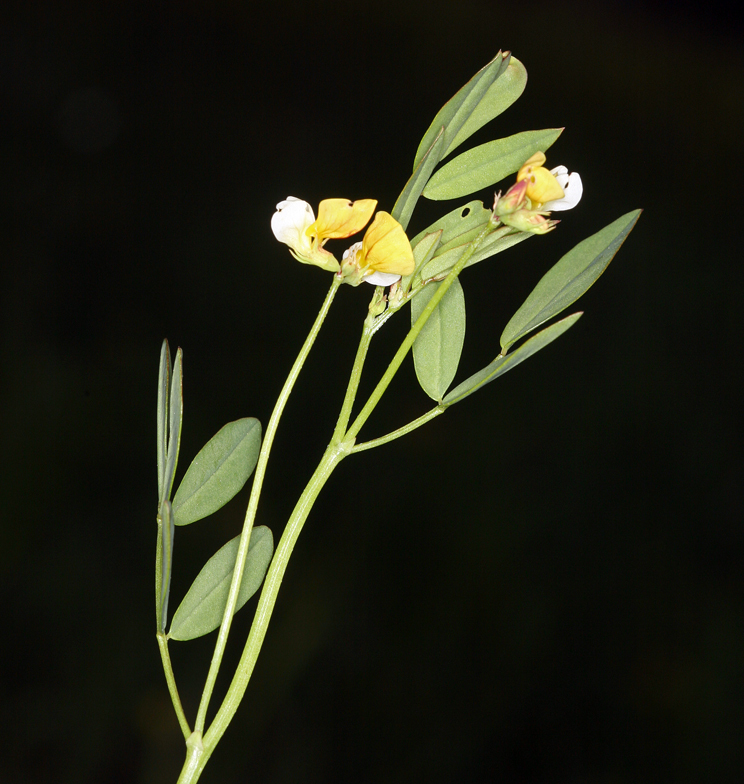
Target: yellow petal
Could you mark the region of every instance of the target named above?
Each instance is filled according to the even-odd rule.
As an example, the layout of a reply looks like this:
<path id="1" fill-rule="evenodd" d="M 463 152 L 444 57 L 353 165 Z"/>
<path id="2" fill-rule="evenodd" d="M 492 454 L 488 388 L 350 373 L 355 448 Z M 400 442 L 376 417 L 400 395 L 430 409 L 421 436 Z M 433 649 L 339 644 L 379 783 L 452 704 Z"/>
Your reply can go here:
<path id="1" fill-rule="evenodd" d="M 521 167 L 517 175 L 517 182 L 527 179 L 529 184 L 525 193 L 534 205 L 541 205 L 551 201 L 563 198 L 565 193 L 552 173 L 542 166 L 546 160 L 544 153 L 538 151 Z"/>
<path id="2" fill-rule="evenodd" d="M 535 168 L 543 166 L 546 161 L 546 158 L 543 152 L 536 152 L 525 162 L 518 172 L 516 180 L 518 182 L 523 179 Z"/>
<path id="3" fill-rule="evenodd" d="M 533 205 L 541 205 L 553 200 L 562 199 L 565 194 L 555 177 L 548 170 L 543 167 L 539 167 L 534 169 L 526 178 L 529 183 L 526 193 L 527 197 L 532 201 Z"/>
<path id="4" fill-rule="evenodd" d="M 364 268 L 376 271 L 402 275 L 408 275 L 413 272 L 415 265 L 410 243 L 401 225 L 388 212 L 378 212 L 363 238 L 362 256 Z"/>
<path id="5" fill-rule="evenodd" d="M 352 202 L 345 199 L 327 199 L 320 202 L 317 220 L 306 230 L 308 235 L 316 236 L 319 244 L 328 239 L 343 238 L 348 237 L 360 231 L 368 223 L 378 202 L 372 199 L 363 199 Z"/>

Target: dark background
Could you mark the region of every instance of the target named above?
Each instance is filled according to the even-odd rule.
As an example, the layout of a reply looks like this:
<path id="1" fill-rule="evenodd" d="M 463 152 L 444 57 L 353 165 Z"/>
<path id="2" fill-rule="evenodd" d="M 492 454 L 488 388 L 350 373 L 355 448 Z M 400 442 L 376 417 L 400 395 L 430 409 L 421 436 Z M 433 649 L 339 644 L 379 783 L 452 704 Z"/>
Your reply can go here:
<path id="1" fill-rule="evenodd" d="M 201 779 L 205 782 L 552 782 L 729 782 L 742 769 L 744 610 L 739 354 L 741 345 L 740 156 L 744 73 L 741 16 L 713 3 L 378 2 L 361 4 L 288 0 L 269 9 L 256 2 L 64 2 L 4 6 L 0 37 L 2 105 L 2 257 L 0 272 L 0 541 L 2 782 L 174 782 L 184 755 L 165 687 L 154 637 L 152 577 L 156 511 L 155 402 L 158 354 L 163 337 L 185 349 L 185 413 L 180 470 L 226 421 L 253 414 L 266 424 L 276 395 L 327 288 L 327 274 L 294 262 L 268 229 L 275 203 L 291 193 L 316 205 L 323 197 L 376 198 L 389 210 L 407 178 L 417 144 L 438 108 L 501 48 L 513 50 L 531 74 L 523 99 L 473 139 L 474 143 L 532 128 L 567 126 L 547 160 L 582 172 L 586 196 L 558 229 L 463 274 L 469 326 L 460 379 L 492 360 L 503 324 L 549 266 L 578 241 L 635 207 L 646 211 L 611 267 L 579 304 L 587 313 L 570 332 L 544 352 L 408 438 L 345 461 L 327 485 L 300 540 L 247 698 Z M 280 530 L 331 433 L 371 288 L 343 287 L 279 430 L 258 522 Z M 208 556 L 241 528 L 246 492 L 213 519 L 177 531 L 174 606 Z M 408 363 L 362 435 L 373 438 L 428 410 Z M 213 644 L 213 638 L 171 645 L 186 710 L 192 722 Z M 405 330 L 404 317 L 381 332 L 370 356 L 365 390 L 380 373 Z M 236 618 L 226 675 L 251 622 L 246 609 Z M 416 211 L 413 232 L 456 204 L 444 203 Z"/>

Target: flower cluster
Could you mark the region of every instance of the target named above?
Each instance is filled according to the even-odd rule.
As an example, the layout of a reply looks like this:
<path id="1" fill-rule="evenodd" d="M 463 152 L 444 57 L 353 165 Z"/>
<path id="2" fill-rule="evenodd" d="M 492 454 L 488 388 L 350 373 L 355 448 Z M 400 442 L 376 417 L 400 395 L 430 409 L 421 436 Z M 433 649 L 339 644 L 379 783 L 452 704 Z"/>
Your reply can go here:
<path id="1" fill-rule="evenodd" d="M 341 264 L 324 246 L 327 240 L 350 237 L 363 229 L 370 220 L 377 204 L 377 200 L 365 199 L 352 202 L 345 199 L 327 199 L 320 202 L 317 220 L 312 208 L 308 203 L 294 197 L 289 197 L 278 204 L 271 221 L 272 230 L 278 240 L 288 245 L 293 256 L 300 262 L 315 265 L 339 275 L 346 282 L 356 286 L 362 281 L 385 286 L 395 283 L 401 276 L 410 274 L 414 268 L 413 254 L 407 237 L 401 225 L 387 212 L 378 211 L 361 241 L 354 244 L 345 252 Z"/>
<path id="2" fill-rule="evenodd" d="M 494 216 L 503 223 L 521 231 L 543 234 L 551 230 L 557 225 L 558 221 L 547 219 L 551 212 L 571 209 L 580 201 L 583 191 L 583 186 L 579 174 L 575 172 L 570 174 L 565 166 L 559 166 L 549 171 L 543 165 L 546 160 L 544 153 L 538 151 L 522 166 L 517 174 L 516 182 L 503 196 L 497 195 L 494 207 Z"/>
<path id="3" fill-rule="evenodd" d="M 415 264 L 410 243 L 401 225 L 387 212 L 379 211 L 370 223 L 378 203 L 375 199 L 350 200 L 333 198 L 320 201 L 317 218 L 308 202 L 290 196 L 278 204 L 271 220 L 271 227 L 276 238 L 288 246 L 292 255 L 300 262 L 317 266 L 336 274 L 345 282 L 355 286 L 364 281 L 379 286 L 389 286 L 413 272 Z M 551 212 L 572 209 L 581 199 L 583 188 L 579 173 L 570 174 L 564 165 L 548 171 L 543 165 L 546 159 L 544 153 L 537 152 L 519 169 L 515 183 L 503 196 L 497 194 L 493 210 L 493 224 L 502 223 L 519 231 L 543 234 L 553 229 L 558 221 L 548 219 Z M 340 262 L 324 246 L 329 239 L 347 238 L 361 231 L 369 223 L 362 240 L 351 245 L 344 253 Z"/>

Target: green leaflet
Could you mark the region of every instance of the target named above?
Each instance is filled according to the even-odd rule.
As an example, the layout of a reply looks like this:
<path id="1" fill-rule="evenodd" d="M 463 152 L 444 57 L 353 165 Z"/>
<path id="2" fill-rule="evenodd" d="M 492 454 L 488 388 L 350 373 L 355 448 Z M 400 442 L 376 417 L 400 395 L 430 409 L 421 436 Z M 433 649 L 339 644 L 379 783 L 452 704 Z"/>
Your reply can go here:
<path id="1" fill-rule="evenodd" d="M 520 97 L 526 86 L 527 74 L 525 67 L 516 57 L 511 56 L 506 68 L 489 88 L 455 137 L 452 143 L 442 157 L 448 154 L 488 122 L 498 116 L 510 106 Z"/>
<path id="2" fill-rule="evenodd" d="M 477 263 L 527 239 L 535 235 L 525 232 L 512 233 L 503 227 L 485 238 L 465 265 L 466 269 Z M 433 259 L 422 268 L 421 274 L 422 280 L 437 279 L 442 279 L 459 259 L 469 246 L 469 242 L 475 237 L 466 239 L 466 244 L 456 246 L 435 255 Z"/>
<path id="3" fill-rule="evenodd" d="M 577 300 L 597 279 L 607 267 L 640 216 L 641 210 L 636 210 L 626 214 L 595 234 L 583 240 L 557 262 L 542 278 L 523 304 L 509 321 L 500 338 L 502 353 L 506 353 L 510 346 L 540 325 L 560 312 Z"/>
<path id="4" fill-rule="evenodd" d="M 164 632 L 167 624 L 167 614 L 172 572 L 174 533 L 175 529 L 170 501 L 164 500 L 161 509 L 162 540 L 163 544 L 161 565 L 160 594 L 158 608 L 158 617 L 159 631 Z"/>
<path id="5" fill-rule="evenodd" d="M 412 246 L 413 255 L 415 264 L 413 272 L 409 275 L 402 278 L 400 284 L 403 291 L 408 291 L 412 280 L 416 277 L 419 270 L 429 262 L 439 246 L 442 234 L 442 229 L 422 236 L 418 234 L 417 241 Z"/>
<path id="6" fill-rule="evenodd" d="M 256 465 L 261 443 L 261 425 L 255 418 L 245 418 L 227 424 L 202 448 L 192 462 L 183 478 L 173 501 L 173 512 L 176 525 L 185 525 L 210 515 L 229 501 L 244 485 Z"/>
<path id="7" fill-rule="evenodd" d="M 182 352 L 179 347 L 171 373 L 169 345 L 166 339 L 161 346 L 158 387 L 157 428 L 158 509 L 159 542 L 158 546 L 156 583 L 157 589 L 156 620 L 159 631 L 163 631 L 167 621 L 167 611 L 172 569 L 174 532 L 172 508 L 169 500 L 177 464 L 183 416 L 182 389 Z"/>
<path id="8" fill-rule="evenodd" d="M 169 393 L 171 367 L 168 340 L 164 340 L 161 349 L 159 368 L 157 411 L 157 458 L 159 505 L 164 501 L 166 461 L 167 457 L 168 439 Z"/>
<path id="9" fill-rule="evenodd" d="M 170 386 L 168 402 L 166 406 L 168 423 L 167 452 L 161 497 L 164 501 L 170 497 L 176 470 L 180 445 L 183 415 L 183 395 L 182 350 L 178 347 L 173 368 Z M 163 376 L 161 371 L 161 381 Z"/>
<path id="10" fill-rule="evenodd" d="M 203 567 L 174 615 L 168 637 L 177 640 L 190 640 L 207 634 L 220 626 L 226 605 L 238 550 L 240 537 L 237 536 L 224 545 Z M 270 529 L 264 526 L 259 526 L 252 529 L 249 547 L 235 610 L 236 613 L 260 587 L 273 554 L 273 539 Z"/>
<path id="11" fill-rule="evenodd" d="M 415 255 L 419 244 L 434 231 L 442 231 L 441 240 L 430 258 L 421 265 L 417 264 L 416 278 L 422 280 L 443 279 L 477 236 L 485 227 L 492 213 L 484 207 L 480 200 L 474 200 L 451 211 L 433 223 L 411 240 Z M 521 232 L 513 232 L 507 227 L 501 227 L 484 239 L 466 265 L 467 268 L 532 236 L 532 234 Z"/>
<path id="12" fill-rule="evenodd" d="M 444 140 L 443 128 L 414 171 L 397 200 L 391 213 L 392 217 L 397 219 L 405 231 L 407 227 L 416 204 L 435 167 L 441 159 Z"/>
<path id="13" fill-rule="evenodd" d="M 442 200 L 462 197 L 491 186 L 517 171 L 535 152 L 547 150 L 561 134 L 563 128 L 523 132 L 483 144 L 461 154 L 437 171 L 430 179 L 423 192 L 425 197 L 434 200 Z"/>
<path id="14" fill-rule="evenodd" d="M 455 279 L 427 320 L 413 345 L 413 352 L 416 374 L 422 388 L 427 395 L 436 401 L 440 401 L 456 374 L 463 347 L 466 322 L 464 296 L 459 280 Z M 436 292 L 440 284 L 431 283 L 413 298 L 411 304 L 411 320 L 413 325 Z"/>
<path id="15" fill-rule="evenodd" d="M 491 215 L 491 210 L 484 208 L 481 200 L 474 200 L 464 205 L 457 207 L 430 225 L 411 240 L 411 245 L 415 248 L 417 244 L 424 236 L 441 230 L 442 234 L 439 249 L 452 244 L 456 239 L 461 238 L 473 230 L 476 234 L 485 226 Z M 462 240 L 454 244 L 462 244 L 467 240 Z"/>
<path id="16" fill-rule="evenodd" d="M 499 52 L 495 58 L 482 69 L 438 112 L 421 141 L 414 160 L 413 172 L 390 214 L 406 229 L 417 202 L 438 163 L 486 123 L 500 114 L 520 96 L 526 84 L 527 74 L 523 64 L 508 53 Z"/>
<path id="17" fill-rule="evenodd" d="M 498 90 L 490 93 L 490 88 L 497 86 L 497 82 L 507 69 L 510 57 L 509 53 L 499 52 L 494 59 L 472 77 L 438 112 L 421 141 L 415 157 L 413 169 L 415 169 L 444 127 L 444 146 L 440 160 L 485 123 L 509 105 L 507 102 L 499 111 Z M 513 93 L 513 79 L 505 87 L 508 94 Z M 479 110 L 481 102 L 484 106 Z"/>
<path id="18" fill-rule="evenodd" d="M 551 325 L 521 345 L 512 353 L 505 355 L 500 355 L 490 364 L 460 384 L 445 397 L 443 403 L 448 406 L 459 402 L 488 383 L 507 372 L 549 344 L 572 326 L 583 313 L 577 312 Z"/>

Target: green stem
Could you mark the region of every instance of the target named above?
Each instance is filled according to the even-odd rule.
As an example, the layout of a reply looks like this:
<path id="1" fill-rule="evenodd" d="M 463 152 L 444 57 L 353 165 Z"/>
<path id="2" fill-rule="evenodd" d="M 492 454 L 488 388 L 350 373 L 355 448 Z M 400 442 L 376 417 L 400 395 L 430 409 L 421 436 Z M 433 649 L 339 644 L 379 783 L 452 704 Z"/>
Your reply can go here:
<path id="1" fill-rule="evenodd" d="M 186 739 L 187 753 L 186 760 L 179 776 L 177 784 L 184 784 L 197 781 L 207 762 L 209 754 L 205 758 L 201 732 L 194 732 Z"/>
<path id="2" fill-rule="evenodd" d="M 394 440 L 411 432 L 436 417 L 445 412 L 448 406 L 440 404 L 422 416 L 404 426 L 381 437 L 365 442 L 356 443 L 350 452 L 354 453 L 360 452 L 380 446 Z"/>
<path id="3" fill-rule="evenodd" d="M 359 386 L 364 365 L 374 331 L 372 327 L 375 319 L 368 316 L 365 320 L 362 334 L 353 365 L 342 406 L 330 444 L 338 444 L 343 440 Z"/>
<path id="4" fill-rule="evenodd" d="M 468 249 L 460 258 L 439 286 L 412 327 L 390 363 L 387 369 L 346 435 L 346 439 L 355 438 L 358 433 L 371 414 L 394 377 L 407 354 L 424 325 L 449 288 L 470 259 L 484 238 L 493 231 L 493 227 L 489 224 L 471 243 Z"/>
<path id="5" fill-rule="evenodd" d="M 185 738 L 189 737 L 191 731 L 183 709 L 177 687 L 167 644 L 167 637 L 161 627 L 165 625 L 163 620 L 162 583 L 162 565 L 164 556 L 163 537 L 163 526 L 170 524 L 167 515 L 164 523 L 161 514 L 158 514 L 157 521 L 158 531 L 156 549 L 156 571 L 155 576 L 157 632 L 156 636 L 161 656 L 164 673 L 176 716 Z"/>
<path id="6" fill-rule="evenodd" d="M 185 739 L 188 739 L 191 734 L 191 729 L 185 715 L 177 688 L 175 678 L 169 653 L 167 637 L 163 632 L 158 632 L 156 636 L 161 656 L 164 671 L 169 691 L 178 720 Z"/>
<path id="7" fill-rule="evenodd" d="M 207 711 L 225 649 L 241 583 L 253 525 L 269 456 L 278 425 L 289 396 L 329 310 L 339 286 L 342 280 L 334 275 L 332 283 L 317 317 L 292 367 L 278 398 L 265 432 L 261 449 L 256 466 L 254 478 L 241 536 L 228 598 L 211 663 L 198 711 L 195 726 L 195 733 L 203 734 Z"/>
<path id="8" fill-rule="evenodd" d="M 155 570 L 156 617 L 156 623 L 157 633 L 161 632 L 162 620 L 162 607 L 161 603 L 162 581 L 163 542 L 163 522 L 160 512 L 157 517 L 156 563 Z"/>
<path id="9" fill-rule="evenodd" d="M 299 499 L 289 519 L 266 575 L 251 629 L 234 676 L 223 702 L 203 739 L 198 750 L 190 749 L 178 784 L 194 784 L 232 719 L 244 695 L 265 637 L 285 571 L 294 547 L 309 513 L 322 488 L 337 465 L 351 450 L 351 442 L 345 441 L 339 444 L 329 446 Z"/>

